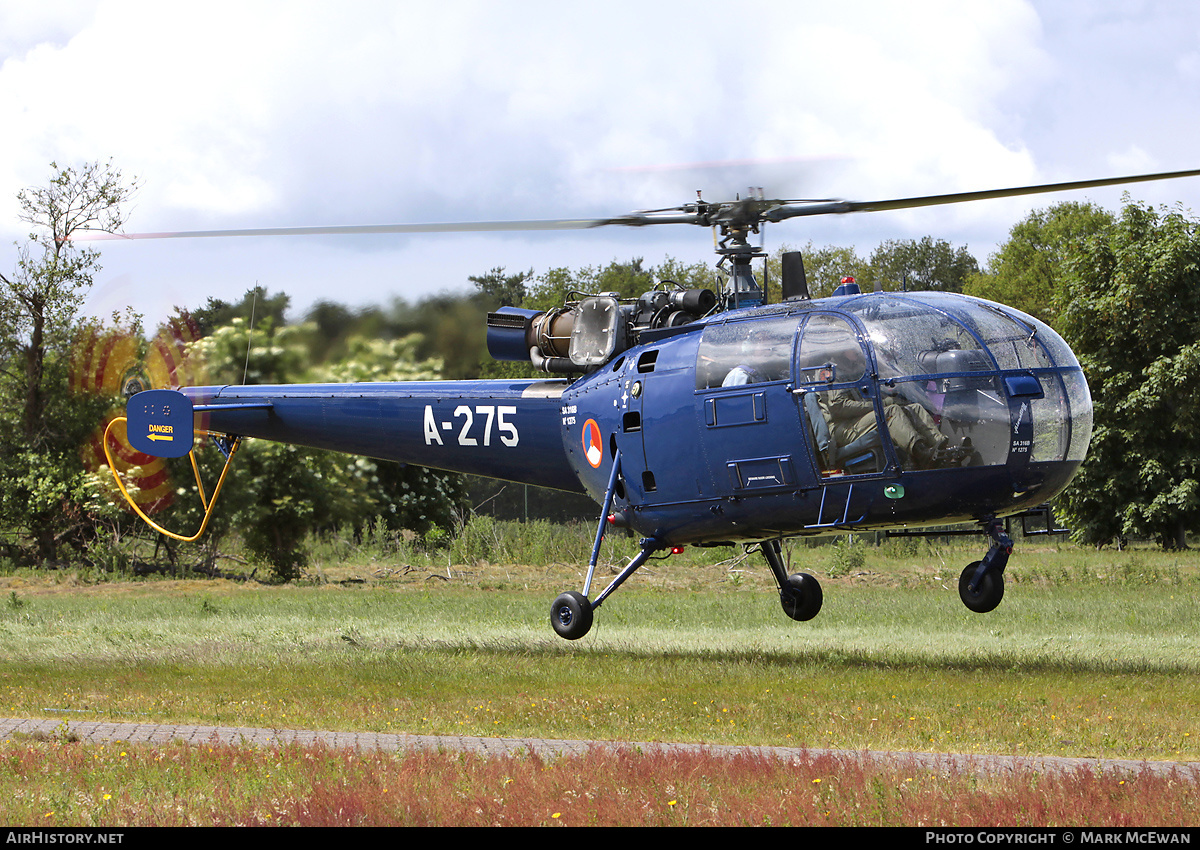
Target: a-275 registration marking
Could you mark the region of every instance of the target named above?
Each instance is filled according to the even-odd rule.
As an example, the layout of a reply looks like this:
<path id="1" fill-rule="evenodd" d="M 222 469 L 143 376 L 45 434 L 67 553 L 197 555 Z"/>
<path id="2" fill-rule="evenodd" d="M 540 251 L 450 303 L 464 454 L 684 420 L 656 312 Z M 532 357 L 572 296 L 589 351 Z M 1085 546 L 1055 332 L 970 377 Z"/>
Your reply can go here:
<path id="1" fill-rule="evenodd" d="M 457 444 L 461 446 L 491 446 L 494 433 L 503 445 L 513 447 L 518 446 L 519 436 L 516 424 L 506 419 L 510 416 L 515 416 L 517 408 L 513 406 L 493 405 L 476 405 L 473 409 L 467 405 L 460 405 L 454 409 L 453 418 L 463 420 L 457 436 Z M 440 431 L 452 431 L 455 426 L 452 420 L 440 420 L 435 417 L 432 405 L 425 405 L 423 427 L 426 445 L 445 445 Z M 470 436 L 476 415 L 484 420 L 482 436 Z"/>

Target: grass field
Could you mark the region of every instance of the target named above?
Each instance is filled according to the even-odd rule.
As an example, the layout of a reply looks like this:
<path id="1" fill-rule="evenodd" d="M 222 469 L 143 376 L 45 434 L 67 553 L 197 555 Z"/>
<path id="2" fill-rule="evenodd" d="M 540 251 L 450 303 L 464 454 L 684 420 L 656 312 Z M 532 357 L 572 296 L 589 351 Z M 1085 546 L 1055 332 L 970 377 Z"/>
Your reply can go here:
<path id="1" fill-rule="evenodd" d="M 82 574 L 16 572 L 0 578 L 0 708 L 3 715 L 469 735 L 776 745 L 820 748 L 1079 756 L 1200 762 L 1200 561 L 1189 553 L 1117 552 L 1026 546 L 1010 563 L 1005 601 L 992 615 L 972 615 L 957 600 L 956 576 L 975 548 L 904 547 L 864 547 L 851 559 L 831 548 L 792 547 L 791 561 L 822 576 L 826 604 L 817 619 L 801 625 L 784 618 L 760 555 L 741 562 L 730 552 L 697 552 L 650 564 L 599 610 L 594 631 L 578 643 L 562 642 L 548 628 L 549 603 L 558 591 L 580 586 L 579 565 L 500 566 L 480 560 L 467 567 L 343 548 L 315 567 L 307 584 L 283 587 L 219 580 L 110 581 Z M 4 820 L 19 823 L 55 810 L 49 821 L 81 823 L 106 809 L 71 804 L 81 794 L 42 788 Z M 45 750 L 86 751 L 108 770 L 105 787 L 120 786 L 119 759 L 90 745 L 19 741 L 5 743 L 0 755 L 15 766 Z M 731 807 L 730 822 L 816 822 L 800 808 L 747 816 L 748 804 Z M 259 812 L 227 822 L 261 822 L 260 789 L 234 793 L 229 812 Z M 860 817 L 849 793 L 823 823 L 881 822 Z M 1193 786 L 1174 815 L 1158 810 L 1158 823 L 1194 820 Z M 939 817 L 933 801 L 959 799 L 951 787 L 930 785 L 924 816 Z M 1031 802 L 1008 822 L 1039 823 Z M 142 755 L 138 782 L 153 788 L 153 772 Z M 184 758 L 170 749 L 157 751 L 160 764 Z M 903 776 L 880 779 L 885 789 L 904 788 Z M 665 823 L 679 814 L 678 802 L 662 810 Z M 999 788 L 999 798 L 1020 799 L 1015 790 Z M 279 754 L 279 765 L 307 757 Z M 225 760 L 261 757 L 214 754 Z"/>

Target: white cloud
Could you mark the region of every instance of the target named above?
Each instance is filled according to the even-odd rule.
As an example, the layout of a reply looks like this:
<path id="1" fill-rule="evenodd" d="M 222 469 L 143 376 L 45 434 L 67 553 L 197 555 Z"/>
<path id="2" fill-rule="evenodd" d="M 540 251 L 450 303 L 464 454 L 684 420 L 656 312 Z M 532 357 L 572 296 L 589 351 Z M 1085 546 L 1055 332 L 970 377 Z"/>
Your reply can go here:
<path id="1" fill-rule="evenodd" d="M 13 198 L 18 188 L 45 180 L 48 163 L 111 158 L 145 183 L 130 229 L 151 230 L 303 224 L 592 216 L 685 203 L 701 188 L 710 200 L 760 185 L 773 195 L 877 199 L 1097 176 L 1128 170 L 1194 167 L 1200 14 L 1189 7 L 1090 3 L 818 2 L 613 2 L 587 9 L 546 2 L 355 3 L 208 3 L 201 6 L 104 0 L 30 14 L 33 4 L 0 1 L 0 116 L 0 235 L 17 238 Z M 708 237 L 684 230 L 527 237 L 389 239 L 271 243 L 269 239 L 105 248 L 109 274 L 131 290 L 239 291 L 269 277 L 303 306 L 321 293 L 359 301 L 385 300 L 402 279 L 428 291 L 464 284 L 466 276 L 501 264 L 519 268 L 602 263 L 620 255 L 660 258 L 659 245 L 701 259 Z M 771 229 L 771 240 L 855 242 L 866 253 L 882 239 L 934 235 L 973 247 L 982 258 L 1024 212 L 1056 197 L 780 225 Z M 1200 197 L 1181 182 L 1134 193 L 1151 199 Z M 1091 196 L 1112 205 L 1121 192 Z"/>

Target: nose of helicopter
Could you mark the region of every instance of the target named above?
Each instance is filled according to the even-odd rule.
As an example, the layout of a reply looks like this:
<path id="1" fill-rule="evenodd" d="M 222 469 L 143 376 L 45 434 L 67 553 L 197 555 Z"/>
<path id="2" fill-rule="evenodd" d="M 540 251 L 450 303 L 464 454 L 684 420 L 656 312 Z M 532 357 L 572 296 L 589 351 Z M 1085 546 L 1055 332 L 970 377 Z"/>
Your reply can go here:
<path id="1" fill-rule="evenodd" d="M 1031 490 L 1041 481 L 1058 479 L 1050 467 L 1074 470 L 1085 456 L 1092 429 L 1092 403 L 1084 375 L 1072 351 L 1057 333 L 1034 317 L 991 302 L 950 293 L 891 294 L 875 293 L 851 299 L 842 306 L 862 323 L 866 345 L 873 360 L 887 426 L 902 454 L 918 442 L 924 443 L 923 457 L 900 459 L 911 468 L 966 467 L 1005 467 L 1016 492 Z"/>

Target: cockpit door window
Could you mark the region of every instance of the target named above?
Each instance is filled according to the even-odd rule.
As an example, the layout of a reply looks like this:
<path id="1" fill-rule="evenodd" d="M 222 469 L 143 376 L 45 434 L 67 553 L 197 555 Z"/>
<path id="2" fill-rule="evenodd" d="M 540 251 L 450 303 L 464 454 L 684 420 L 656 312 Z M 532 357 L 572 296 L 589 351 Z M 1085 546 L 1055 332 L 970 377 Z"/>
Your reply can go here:
<path id="1" fill-rule="evenodd" d="M 800 418 L 806 424 L 818 469 L 823 477 L 880 473 L 887 464 L 876 406 L 871 396 L 870 385 L 861 383 L 868 373 L 868 360 L 854 327 L 842 316 L 818 314 L 811 317 L 803 328 L 796 358 L 796 378 Z"/>

